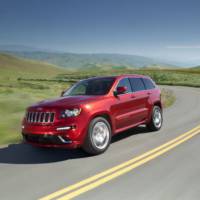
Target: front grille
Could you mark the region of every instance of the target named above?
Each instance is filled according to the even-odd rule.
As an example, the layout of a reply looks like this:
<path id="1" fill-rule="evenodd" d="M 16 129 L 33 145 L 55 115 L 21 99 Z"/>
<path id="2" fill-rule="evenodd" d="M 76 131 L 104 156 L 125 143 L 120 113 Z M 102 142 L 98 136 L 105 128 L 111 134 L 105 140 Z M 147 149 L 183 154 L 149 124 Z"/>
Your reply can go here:
<path id="1" fill-rule="evenodd" d="M 50 123 L 54 122 L 55 114 L 54 112 L 27 112 L 26 118 L 27 122 L 32 123 Z"/>

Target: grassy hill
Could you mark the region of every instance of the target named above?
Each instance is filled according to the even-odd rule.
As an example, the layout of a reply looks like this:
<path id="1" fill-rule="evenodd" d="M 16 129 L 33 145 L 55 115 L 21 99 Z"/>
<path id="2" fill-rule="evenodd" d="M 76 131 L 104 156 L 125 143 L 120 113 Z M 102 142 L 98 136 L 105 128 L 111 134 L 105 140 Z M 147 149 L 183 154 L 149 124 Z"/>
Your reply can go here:
<path id="1" fill-rule="evenodd" d="M 14 79 L 21 77 L 25 78 L 29 77 L 36 78 L 43 78 L 45 77 L 50 78 L 60 73 L 66 72 L 66 70 L 58 67 L 57 66 L 41 62 L 23 59 L 22 58 L 18 58 L 14 56 L 6 54 L 0 54 L 0 80 L 9 78 Z"/>
<path id="2" fill-rule="evenodd" d="M 135 55 L 111 54 L 88 54 L 66 53 L 50 52 L 40 51 L 7 51 L 7 53 L 24 58 L 50 63 L 55 65 L 64 67 L 69 68 L 84 68 L 90 65 L 95 65 L 93 66 L 102 65 L 111 65 L 118 66 L 137 67 L 143 67 L 149 65 L 157 64 L 162 65 L 167 65 L 167 63 L 147 57 Z"/>

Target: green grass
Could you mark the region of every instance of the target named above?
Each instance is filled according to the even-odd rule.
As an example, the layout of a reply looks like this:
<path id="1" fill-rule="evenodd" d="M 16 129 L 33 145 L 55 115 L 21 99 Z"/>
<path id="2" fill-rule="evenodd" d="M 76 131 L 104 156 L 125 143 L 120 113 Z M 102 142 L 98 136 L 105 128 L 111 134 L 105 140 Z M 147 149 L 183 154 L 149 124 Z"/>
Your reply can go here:
<path id="1" fill-rule="evenodd" d="M 148 69 L 133 69 L 127 68 L 125 69 L 119 69 L 111 70 L 113 69 L 107 70 L 94 69 L 88 70 L 84 70 L 80 73 L 76 73 L 76 72 L 72 73 L 60 74 L 56 78 L 62 80 L 64 79 L 69 80 L 77 80 L 87 78 L 93 76 L 115 75 L 122 74 L 140 74 L 147 75 L 154 79 L 157 84 L 164 85 L 174 85 L 185 86 L 196 87 L 200 87 L 200 69 Z"/>
<path id="2" fill-rule="evenodd" d="M 0 144 L 4 144 L 16 142 L 19 142 L 21 139 L 20 130 L 21 132 L 21 121 L 25 112 L 25 108 L 30 105 L 36 102 L 40 101 L 44 99 L 58 97 L 63 89 L 69 87 L 69 83 L 61 84 L 54 83 L 52 84 L 48 84 L 40 85 L 44 87 L 42 88 L 32 87 L 31 88 L 29 84 L 25 85 L 21 88 L 17 87 L 7 88 L 9 87 L 0 87 L 0 114 L 1 118 L 0 129 Z"/>

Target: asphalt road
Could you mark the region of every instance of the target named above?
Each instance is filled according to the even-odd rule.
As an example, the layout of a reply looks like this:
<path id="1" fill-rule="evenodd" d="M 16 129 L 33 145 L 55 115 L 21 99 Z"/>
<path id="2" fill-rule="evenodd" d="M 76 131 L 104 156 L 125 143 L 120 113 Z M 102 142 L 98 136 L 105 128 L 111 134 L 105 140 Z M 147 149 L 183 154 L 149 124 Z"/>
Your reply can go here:
<path id="1" fill-rule="evenodd" d="M 78 150 L 68 151 L 70 150 L 49 149 L 43 150 L 34 148 L 28 145 L 22 144 L 13 144 L 6 147 L 0 147 L 0 199 L 5 200 L 10 200 L 17 199 L 21 200 L 38 199 L 92 176 L 140 155 L 165 143 L 190 130 L 200 124 L 200 89 L 181 87 L 168 87 L 173 90 L 177 98 L 175 104 L 164 111 L 164 127 L 158 132 L 147 132 L 145 128 L 141 127 L 136 129 L 132 129 L 114 137 L 111 145 L 107 152 L 98 156 L 90 157 Z M 76 199 L 100 199 L 98 200 L 107 199 L 148 199 L 169 200 L 199 199 L 200 195 L 200 134 L 196 136 L 154 159 L 94 189 L 77 196 Z"/>

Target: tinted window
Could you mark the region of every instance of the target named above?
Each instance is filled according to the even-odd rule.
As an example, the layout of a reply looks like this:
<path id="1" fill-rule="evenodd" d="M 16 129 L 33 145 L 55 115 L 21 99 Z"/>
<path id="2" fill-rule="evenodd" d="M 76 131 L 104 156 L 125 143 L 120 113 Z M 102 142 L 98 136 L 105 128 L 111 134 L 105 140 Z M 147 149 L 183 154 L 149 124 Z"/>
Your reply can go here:
<path id="1" fill-rule="evenodd" d="M 127 88 L 127 92 L 125 93 L 129 93 L 132 92 L 130 82 L 128 79 L 129 78 L 125 78 L 121 80 L 120 80 L 117 87 L 122 87 L 123 86 Z"/>
<path id="2" fill-rule="evenodd" d="M 113 84 L 115 79 L 113 78 L 100 78 L 98 79 L 94 78 L 96 79 L 92 79 L 84 80 L 79 82 L 73 86 L 68 90 L 67 90 L 63 96 L 68 96 L 85 95 L 104 95 L 108 93 L 111 88 Z"/>
<path id="3" fill-rule="evenodd" d="M 155 88 L 155 84 L 149 79 L 143 79 L 146 89 L 151 89 Z"/>
<path id="4" fill-rule="evenodd" d="M 141 91 L 141 90 L 145 90 L 145 87 L 143 82 L 141 78 L 130 78 L 132 88 L 134 92 Z"/>

